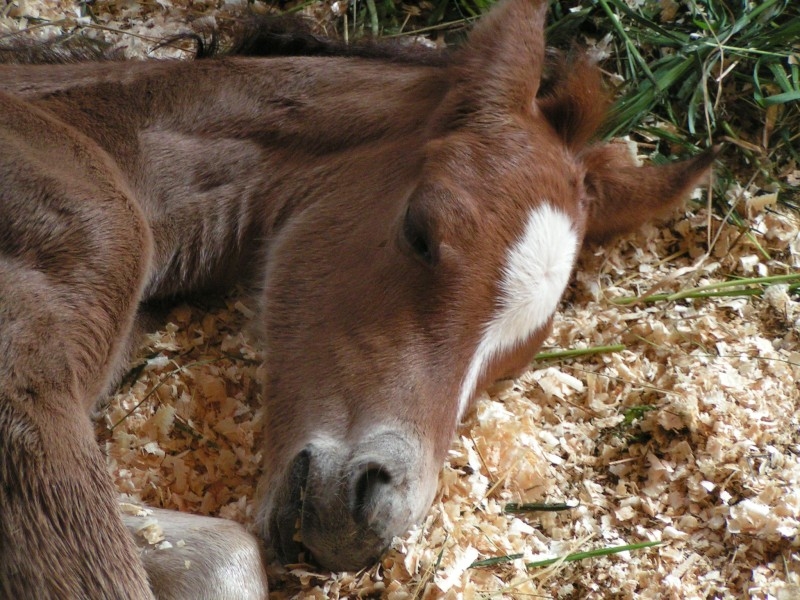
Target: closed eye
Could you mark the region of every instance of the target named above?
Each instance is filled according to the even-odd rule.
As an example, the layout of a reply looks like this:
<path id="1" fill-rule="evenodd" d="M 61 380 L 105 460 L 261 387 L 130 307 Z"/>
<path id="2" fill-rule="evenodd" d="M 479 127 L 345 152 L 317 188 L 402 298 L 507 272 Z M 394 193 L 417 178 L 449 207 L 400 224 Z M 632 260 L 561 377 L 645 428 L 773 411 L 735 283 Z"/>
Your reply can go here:
<path id="1" fill-rule="evenodd" d="M 438 253 L 432 243 L 430 236 L 428 232 L 415 216 L 410 207 L 406 213 L 403 225 L 403 235 L 406 242 L 415 255 L 426 264 L 429 266 L 433 266 L 437 263 Z"/>

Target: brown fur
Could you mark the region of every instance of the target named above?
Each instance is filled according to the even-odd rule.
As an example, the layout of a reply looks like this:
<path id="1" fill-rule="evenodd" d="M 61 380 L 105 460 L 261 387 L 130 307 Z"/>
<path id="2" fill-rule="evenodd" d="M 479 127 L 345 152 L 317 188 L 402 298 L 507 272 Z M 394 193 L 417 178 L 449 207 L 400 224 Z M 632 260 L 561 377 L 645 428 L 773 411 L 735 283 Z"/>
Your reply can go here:
<path id="1" fill-rule="evenodd" d="M 593 67 L 582 62 L 573 75 L 556 69 L 546 91 L 537 98 L 545 57 L 542 33 L 546 2 L 507 0 L 484 19 L 461 50 L 445 61 L 388 61 L 383 57 L 227 57 L 191 62 L 164 61 L 0 67 L 0 414 L 0 594 L 4 597 L 150 598 L 144 569 L 114 507 L 114 495 L 85 415 L 123 365 L 138 308 L 149 302 L 245 283 L 255 289 L 263 308 L 259 323 L 267 349 L 266 426 L 261 534 L 288 561 L 300 550 L 293 530 L 299 518 L 303 545 L 330 568 L 355 568 L 375 558 L 387 543 L 425 513 L 434 492 L 437 473 L 457 424 L 456 395 L 484 324 L 491 318 L 506 250 L 520 233 L 526 213 L 545 198 L 573 220 L 577 232 L 595 240 L 626 231 L 676 204 L 706 172 L 711 156 L 668 167 L 635 168 L 629 158 L 604 145 L 586 146 L 603 118 L 604 96 Z M 478 387 L 526 365 L 548 332 L 548 324 L 512 351 L 496 357 L 481 376 Z"/>

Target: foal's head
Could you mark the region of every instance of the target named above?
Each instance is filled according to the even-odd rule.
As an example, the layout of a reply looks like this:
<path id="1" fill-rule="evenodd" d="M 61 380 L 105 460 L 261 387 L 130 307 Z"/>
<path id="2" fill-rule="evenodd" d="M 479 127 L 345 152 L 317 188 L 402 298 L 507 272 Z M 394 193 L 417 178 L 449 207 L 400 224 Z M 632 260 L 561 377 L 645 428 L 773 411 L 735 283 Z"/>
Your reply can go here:
<path id="1" fill-rule="evenodd" d="M 709 155 L 673 166 L 636 168 L 628 156 L 606 145 L 588 145 L 608 107 L 595 69 L 583 59 L 546 66 L 543 35 L 546 1 L 508 0 L 483 19 L 441 73 L 442 97 L 413 142 L 376 144 L 328 168 L 342 170 L 341 188 L 314 191 L 321 198 L 313 209 L 289 222 L 275 241 L 266 280 L 268 365 L 263 532 L 284 561 L 293 562 L 303 548 L 330 569 L 358 569 L 376 558 L 394 537 L 422 518 L 433 500 L 438 472 L 459 421 L 478 391 L 495 379 L 524 370 L 546 336 L 584 239 L 601 239 L 629 230 L 675 204 L 701 177 L 711 160 Z"/>

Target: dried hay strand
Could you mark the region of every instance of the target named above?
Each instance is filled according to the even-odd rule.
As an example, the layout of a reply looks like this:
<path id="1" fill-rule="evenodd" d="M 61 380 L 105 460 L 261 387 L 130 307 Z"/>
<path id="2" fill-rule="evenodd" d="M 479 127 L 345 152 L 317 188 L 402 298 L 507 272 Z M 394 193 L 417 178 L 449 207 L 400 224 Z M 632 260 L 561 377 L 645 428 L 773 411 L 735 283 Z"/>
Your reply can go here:
<path id="1" fill-rule="evenodd" d="M 498 382 L 483 397 L 461 426 L 442 471 L 437 497 L 424 523 L 394 544 L 379 565 L 358 573 L 327 573 L 302 565 L 270 568 L 272 598 L 386 598 L 390 600 L 449 598 L 772 598 L 787 600 L 800 597 L 800 306 L 790 280 L 779 282 L 765 278 L 796 275 L 800 266 L 800 227 L 795 214 L 757 202 L 758 192 L 738 190 L 754 199 L 748 236 L 704 209 L 677 212 L 670 223 L 648 226 L 639 234 L 584 252 L 544 350 L 585 350 L 585 356 L 545 356 L 518 380 Z M 181 306 L 172 311 L 165 327 L 149 336 L 129 377 L 97 420 L 97 434 L 120 492 L 149 504 L 249 522 L 259 467 L 259 353 L 241 331 L 252 313 L 247 301 L 233 298 L 218 306 Z M 84 22 L 89 34 L 124 46 L 127 56 L 144 56 L 157 40 L 179 32 L 188 18 L 209 18 L 218 11 L 209 4 L 161 0 L 156 4 L 90 4 L 95 20 L 75 12 L 75 5 L 58 1 L 10 2 L 0 13 L 0 35 L 26 27 L 42 38 Z M 731 278 L 753 279 L 747 287 L 725 287 Z M 697 295 L 711 287 L 731 291 L 730 295 Z M 513 506 L 528 503 L 540 510 L 516 512 Z"/>

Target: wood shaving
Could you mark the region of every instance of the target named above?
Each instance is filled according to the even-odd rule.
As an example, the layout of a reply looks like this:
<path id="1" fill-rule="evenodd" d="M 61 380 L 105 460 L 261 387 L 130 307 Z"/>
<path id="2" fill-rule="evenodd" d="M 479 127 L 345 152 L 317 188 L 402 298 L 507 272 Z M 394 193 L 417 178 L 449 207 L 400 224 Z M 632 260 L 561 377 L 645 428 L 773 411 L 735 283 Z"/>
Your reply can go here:
<path id="1" fill-rule="evenodd" d="M 165 537 L 163 529 L 155 519 L 147 519 L 143 524 L 136 529 L 136 534 L 145 540 L 149 544 L 160 548 L 161 544 L 160 543 L 164 541 Z"/>
<path id="2" fill-rule="evenodd" d="M 800 315 L 797 298 L 778 285 L 768 289 L 763 298 L 715 298 L 617 306 L 613 300 L 654 291 L 675 291 L 725 280 L 729 275 L 782 274 L 800 269 L 800 238 L 796 216 L 779 212 L 769 196 L 754 195 L 753 239 L 702 211 L 676 213 L 670 225 L 649 225 L 636 235 L 584 253 L 545 347 L 563 350 L 624 343 L 624 351 L 534 366 L 518 380 L 496 384 L 465 419 L 441 473 L 438 495 L 424 523 L 394 543 L 379 565 L 357 573 L 332 573 L 271 565 L 271 598 L 377 597 L 392 600 L 447 598 L 757 598 L 785 600 L 800 598 Z M 180 306 L 172 312 L 165 327 L 147 338 L 134 379 L 114 396 L 97 423 L 97 432 L 118 490 L 148 504 L 247 522 L 253 517 L 253 499 L 259 467 L 261 357 L 242 330 L 256 306 L 245 299 L 231 299 L 218 306 Z M 154 41 L 184 29 L 184 22 L 218 12 L 215 4 L 162 0 L 156 3 L 90 4 L 98 24 L 88 34 L 116 40 L 130 57 L 147 56 Z M 0 33 L 37 25 L 32 36 L 53 35 L 44 21 L 88 24 L 76 5 L 56 0 L 14 2 L 0 17 Z M 527 570 L 525 563 L 583 550 L 656 540 L 664 542 L 658 547 Z M 577 506 L 565 512 L 504 513 L 507 502 L 568 502 Z M 513 555 L 520 557 L 492 567 L 472 568 L 474 560 Z M 131 34 L 115 38 L 110 28 Z M 718 239 L 709 253 L 707 240 Z"/>

